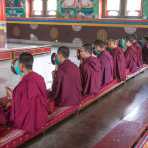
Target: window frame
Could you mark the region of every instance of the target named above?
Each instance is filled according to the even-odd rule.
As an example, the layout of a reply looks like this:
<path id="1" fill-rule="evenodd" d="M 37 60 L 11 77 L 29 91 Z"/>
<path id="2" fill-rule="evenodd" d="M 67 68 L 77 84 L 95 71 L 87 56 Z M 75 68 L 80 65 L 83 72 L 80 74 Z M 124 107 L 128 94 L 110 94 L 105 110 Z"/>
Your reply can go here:
<path id="1" fill-rule="evenodd" d="M 107 8 L 105 7 L 107 7 L 106 3 L 107 5 L 107 0 L 102 0 L 103 3 L 101 4 L 103 5 L 102 8 L 102 18 L 131 18 L 136 19 L 134 18 L 139 18 L 139 19 L 143 17 L 143 9 L 142 4 L 143 6 L 143 0 L 141 0 L 141 8 L 140 15 L 138 16 L 127 16 L 126 14 L 126 10 L 127 0 L 123 0 L 125 1 L 121 0 L 120 7 L 120 11 L 118 16 L 110 16 L 106 15 L 107 13 Z"/>
<path id="2" fill-rule="evenodd" d="M 54 15 L 48 15 L 47 11 L 48 13 L 47 8 L 47 4 L 48 0 L 42 0 L 43 4 L 43 11 L 42 15 L 34 15 L 33 12 L 33 8 L 32 10 L 33 6 L 33 1 L 31 1 L 30 6 L 30 17 L 35 17 L 33 18 L 38 17 L 49 17 L 56 18 L 57 14 L 53 16 Z M 57 0 L 57 2 L 58 4 L 58 0 Z"/>
<path id="3" fill-rule="evenodd" d="M 57 11 L 59 10 L 56 10 L 56 15 L 50 15 L 49 16 L 48 11 L 47 7 L 48 8 L 47 2 L 48 4 L 48 0 L 46 0 L 45 11 L 45 15 L 48 17 L 56 17 L 57 15 Z M 57 8 L 58 6 L 58 0 L 56 0 L 57 2 Z"/>
<path id="4" fill-rule="evenodd" d="M 120 15 L 121 17 L 122 11 L 121 10 L 121 6 L 122 0 L 120 0 L 119 13 L 120 14 L 117 16 L 111 16 L 107 15 L 108 11 L 107 13 L 107 0 L 105 0 L 105 4 L 104 2 L 105 5 L 105 9 L 102 10 L 105 10 L 104 13 L 105 16 L 108 17 L 117 17 L 117 19 Z"/>
<path id="5" fill-rule="evenodd" d="M 126 8 L 127 4 L 127 0 L 126 0 L 125 5 L 125 12 L 124 13 L 125 17 L 130 18 L 142 18 L 143 16 L 143 6 L 142 8 L 143 4 L 143 0 L 141 0 L 141 4 L 140 8 L 141 6 L 140 15 L 138 16 L 128 16 L 126 15 L 127 11 Z"/>

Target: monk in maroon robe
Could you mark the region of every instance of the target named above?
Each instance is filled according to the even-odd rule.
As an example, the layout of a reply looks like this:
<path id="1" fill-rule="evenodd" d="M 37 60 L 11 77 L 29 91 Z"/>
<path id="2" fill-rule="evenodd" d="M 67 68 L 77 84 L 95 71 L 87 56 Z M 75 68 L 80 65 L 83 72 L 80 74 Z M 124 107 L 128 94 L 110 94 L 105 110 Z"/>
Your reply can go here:
<path id="1" fill-rule="evenodd" d="M 112 48 L 111 53 L 113 57 L 114 65 L 114 79 L 116 79 L 120 81 L 124 81 L 126 78 L 126 64 L 124 54 L 123 49 L 118 46 L 118 41 L 116 40 L 110 40 L 108 45 L 110 49 L 111 47 L 111 50 Z"/>
<path id="2" fill-rule="evenodd" d="M 101 67 L 99 59 L 96 57 L 92 56 L 93 53 L 91 44 L 84 44 L 80 49 L 80 56 L 83 62 L 81 63 L 80 68 L 81 75 L 82 89 L 82 93 L 84 96 L 88 96 L 97 94 L 100 89 L 101 85 Z"/>
<path id="3" fill-rule="evenodd" d="M 34 133 L 35 132 L 43 127 L 46 123 L 48 119 L 48 103 L 47 92 L 45 84 L 43 77 L 36 73 L 32 71 L 33 60 L 33 56 L 31 54 L 27 53 L 22 53 L 19 58 L 19 61 L 17 66 L 15 67 L 16 73 L 23 77 L 19 84 L 16 86 L 12 93 L 12 103 L 10 111 L 10 121 L 15 128 L 22 129 L 28 132 Z"/>
<path id="4" fill-rule="evenodd" d="M 148 55 L 147 57 L 148 53 L 148 41 L 146 37 L 146 43 L 145 43 L 142 51 L 143 57 L 143 62 L 146 64 L 148 64 Z"/>
<path id="5" fill-rule="evenodd" d="M 113 80 L 113 70 L 114 64 L 113 66 L 114 62 L 113 64 L 113 59 L 110 53 L 108 53 L 110 52 L 106 50 L 106 45 L 103 41 L 99 40 L 96 40 L 95 43 L 95 49 L 100 52 L 100 55 L 98 55 L 99 60 L 100 58 L 101 67 L 101 71 L 102 75 L 101 73 L 102 79 L 102 85 L 105 85 L 109 83 Z"/>
<path id="6" fill-rule="evenodd" d="M 143 61 L 142 52 L 142 48 L 139 43 L 135 40 L 133 42 L 134 49 L 135 47 L 137 51 L 137 57 L 138 55 L 137 59 L 138 57 L 137 62 L 138 67 L 143 67 Z"/>
<path id="7" fill-rule="evenodd" d="M 130 35 L 129 37 L 128 35 L 128 40 L 130 40 L 131 41 L 133 46 L 133 51 L 135 48 L 135 50 L 137 57 L 137 64 L 138 68 L 143 67 L 143 63 L 142 52 L 142 48 L 138 42 L 136 36 L 134 35 Z"/>
<path id="8" fill-rule="evenodd" d="M 53 78 L 52 90 L 51 95 L 55 100 L 57 106 L 64 106 L 77 105 L 80 103 L 81 97 L 81 90 L 82 92 L 81 85 L 81 81 L 79 68 L 73 63 L 69 60 L 68 61 L 69 53 L 69 48 L 63 46 L 58 49 L 57 58 L 56 62 L 57 61 L 60 61 L 56 63 L 59 63 L 57 71 L 55 71 Z"/>
<path id="9" fill-rule="evenodd" d="M 137 56 L 137 52 L 134 46 L 133 45 L 132 41 L 131 40 L 127 40 L 126 46 L 127 44 L 127 49 L 125 53 L 126 64 L 126 68 L 128 69 L 130 73 L 136 72 L 138 69 L 138 67 L 137 62 L 138 64 L 137 60 L 138 60 Z"/>

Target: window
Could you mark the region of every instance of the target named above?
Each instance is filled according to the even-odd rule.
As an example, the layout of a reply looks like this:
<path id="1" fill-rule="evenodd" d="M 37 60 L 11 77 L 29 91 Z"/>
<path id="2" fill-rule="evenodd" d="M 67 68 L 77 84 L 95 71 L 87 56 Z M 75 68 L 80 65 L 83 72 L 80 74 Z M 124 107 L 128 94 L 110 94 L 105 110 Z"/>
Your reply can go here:
<path id="1" fill-rule="evenodd" d="M 104 7 L 103 12 L 103 16 L 106 17 L 140 17 L 142 14 L 142 0 L 103 0 L 103 5 Z M 105 9 L 105 13 L 104 11 Z"/>
<path id="2" fill-rule="evenodd" d="M 140 16 L 141 14 L 141 5 L 142 1 L 140 0 L 127 0 L 126 9 L 126 16 Z"/>
<path id="3" fill-rule="evenodd" d="M 55 16 L 56 15 L 57 7 L 57 0 L 47 0 L 47 15 L 51 16 Z"/>
<path id="4" fill-rule="evenodd" d="M 31 4 L 32 14 L 30 15 L 35 16 L 41 16 L 43 17 L 46 16 L 44 17 L 49 16 L 56 16 L 57 12 L 57 0 L 33 0 Z"/>
<path id="5" fill-rule="evenodd" d="M 120 6 L 121 0 L 114 0 L 114 3 L 113 0 L 107 0 L 106 7 L 106 15 L 109 16 L 119 16 L 120 14 Z"/>
<path id="6" fill-rule="evenodd" d="M 43 13 L 43 1 L 41 0 L 33 0 L 32 5 L 32 15 L 42 15 Z"/>

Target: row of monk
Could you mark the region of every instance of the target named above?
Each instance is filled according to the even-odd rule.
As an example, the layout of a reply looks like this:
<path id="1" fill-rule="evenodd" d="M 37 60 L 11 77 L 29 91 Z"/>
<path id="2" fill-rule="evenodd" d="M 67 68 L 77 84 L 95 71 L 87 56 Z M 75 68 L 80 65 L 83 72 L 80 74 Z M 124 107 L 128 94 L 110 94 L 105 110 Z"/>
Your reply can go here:
<path id="1" fill-rule="evenodd" d="M 56 106 L 63 106 L 78 105 L 82 99 L 86 96 L 92 96 L 96 94 L 100 89 L 100 88 L 109 83 L 114 79 L 116 79 L 123 82 L 126 78 L 126 74 L 127 68 L 131 73 L 138 70 L 138 68 L 142 67 L 142 58 L 141 54 L 142 52 L 139 44 L 134 39 L 130 37 L 127 41 L 127 48 L 126 52 L 118 46 L 118 41 L 114 40 L 109 40 L 108 47 L 112 49 L 109 51 L 107 50 L 107 46 L 104 42 L 100 40 L 95 40 L 93 48 L 91 44 L 85 44 L 77 50 L 77 56 L 80 61 L 80 66 L 78 67 L 68 59 L 69 57 L 69 48 L 64 46 L 60 47 L 59 48 L 55 59 L 56 67 L 55 71 L 53 73 L 53 82 L 51 90 L 47 90 L 43 77 L 36 73 L 32 70 L 34 58 L 30 53 L 22 53 L 17 61 L 13 64 L 13 71 L 17 74 L 21 76 L 22 78 L 18 85 L 14 89 L 13 91 L 7 87 L 7 99 L 1 100 L 0 103 L 0 125 L 8 125 L 18 129 L 22 129 L 28 132 L 32 133 L 44 126 L 48 120 L 48 114 L 54 111 L 54 102 Z"/>

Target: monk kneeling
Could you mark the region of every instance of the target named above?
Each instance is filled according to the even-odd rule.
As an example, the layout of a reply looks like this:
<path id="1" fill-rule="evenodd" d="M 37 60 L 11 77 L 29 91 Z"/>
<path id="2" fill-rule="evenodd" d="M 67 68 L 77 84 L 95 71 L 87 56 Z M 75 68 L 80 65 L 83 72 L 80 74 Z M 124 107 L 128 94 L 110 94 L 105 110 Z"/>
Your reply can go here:
<path id="1" fill-rule="evenodd" d="M 135 36 L 132 36 L 131 39 L 133 42 L 134 49 L 135 47 L 137 51 L 137 55 L 138 59 L 137 64 L 139 68 L 143 67 L 143 61 L 142 52 L 142 48 L 140 44 L 138 42 Z"/>
<path id="2" fill-rule="evenodd" d="M 111 53 L 113 57 L 114 65 L 114 79 L 116 79 L 120 81 L 124 81 L 126 78 L 126 66 L 124 54 L 123 49 L 118 46 L 118 41 L 116 40 L 109 40 L 108 45 L 109 48 L 111 48 Z"/>
<path id="3" fill-rule="evenodd" d="M 126 42 L 127 48 L 127 49 L 125 53 L 126 64 L 126 68 L 128 69 L 130 73 L 133 73 L 137 71 L 138 69 L 138 61 L 137 50 L 133 45 L 133 44 L 132 40 L 128 39 L 127 40 L 127 44 Z"/>
<path id="4" fill-rule="evenodd" d="M 81 77 L 82 87 L 82 94 L 85 96 L 93 95 L 97 94 L 101 86 L 101 69 L 100 60 L 96 57 L 92 56 L 93 53 L 91 44 L 84 44 L 79 50 L 81 61 L 82 59 L 82 62 L 80 66 Z"/>
<path id="5" fill-rule="evenodd" d="M 110 52 L 106 50 L 106 45 L 103 41 L 99 40 L 96 40 L 94 44 L 95 44 L 95 48 L 98 53 L 101 53 L 99 54 L 98 55 L 99 60 L 100 58 L 101 67 L 101 71 L 102 75 L 101 73 L 102 79 L 102 86 L 107 84 L 111 82 L 113 79 L 113 65 L 114 67 L 113 63 L 113 59 L 110 53 L 108 53 Z"/>
<path id="6" fill-rule="evenodd" d="M 22 77 L 22 79 L 19 83 L 15 88 L 11 95 L 11 91 L 9 89 L 9 96 L 12 97 L 12 103 L 10 109 L 10 123 L 11 121 L 13 127 L 16 128 L 25 130 L 25 131 L 33 133 L 43 127 L 46 123 L 48 119 L 48 101 L 46 88 L 45 83 L 43 77 L 36 73 L 32 71 L 33 61 L 33 57 L 31 54 L 27 53 L 22 53 L 19 58 L 18 62 L 15 63 L 14 69 L 16 73 Z"/>
<path id="7" fill-rule="evenodd" d="M 63 46 L 58 49 L 56 60 L 57 68 L 53 75 L 53 79 L 52 90 L 50 93 L 50 96 L 54 98 L 57 106 L 64 106 L 77 105 L 80 103 L 81 97 L 81 85 L 80 72 L 78 67 L 69 60 L 68 61 L 69 53 L 69 48 Z"/>

